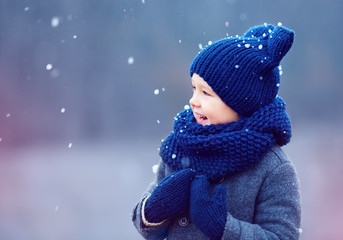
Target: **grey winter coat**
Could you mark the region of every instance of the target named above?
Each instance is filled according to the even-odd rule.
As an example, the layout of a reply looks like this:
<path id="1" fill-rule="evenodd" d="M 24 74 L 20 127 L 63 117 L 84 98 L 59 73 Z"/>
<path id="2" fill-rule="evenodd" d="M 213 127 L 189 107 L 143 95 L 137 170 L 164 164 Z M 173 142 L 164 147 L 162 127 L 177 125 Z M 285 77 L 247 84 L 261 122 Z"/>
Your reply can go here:
<path id="1" fill-rule="evenodd" d="M 273 147 L 268 154 L 254 166 L 242 172 L 227 177 L 219 183 L 210 185 L 213 189 L 217 184 L 222 184 L 226 185 L 228 213 L 227 220 L 222 239 L 299 239 L 300 227 L 300 215 L 301 217 L 299 186 L 295 170 L 292 164 L 288 159 L 280 147 Z M 155 185 L 159 183 L 164 177 L 172 173 L 172 170 L 162 162 L 159 165 L 155 181 L 150 186 L 140 201 L 136 206 L 133 212 L 132 219 L 138 231 L 145 239 L 156 240 L 162 239 L 175 240 L 197 239 L 196 240 L 208 239 L 197 226 L 193 223 L 188 214 L 182 215 L 177 219 L 173 219 L 155 227 L 148 227 L 143 224 L 141 216 L 143 200 L 151 193 Z"/>

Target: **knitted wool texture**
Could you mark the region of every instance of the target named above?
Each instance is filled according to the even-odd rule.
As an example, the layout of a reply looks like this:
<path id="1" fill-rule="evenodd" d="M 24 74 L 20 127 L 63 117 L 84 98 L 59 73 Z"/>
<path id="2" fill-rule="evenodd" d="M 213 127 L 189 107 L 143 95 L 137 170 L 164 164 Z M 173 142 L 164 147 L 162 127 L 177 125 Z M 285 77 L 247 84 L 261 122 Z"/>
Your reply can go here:
<path id="1" fill-rule="evenodd" d="M 191 65 L 190 70 L 190 76 L 196 73 L 206 81 L 224 102 L 241 116 L 249 116 L 260 108 L 270 104 L 276 96 L 278 91 L 280 80 L 279 66 L 280 62 L 292 45 L 294 38 L 294 32 L 282 26 L 275 27 L 272 25 L 265 24 L 251 28 L 241 37 L 236 37 L 226 38 L 215 42 L 204 49 L 196 56 Z"/>
<path id="2" fill-rule="evenodd" d="M 198 174 L 207 176 L 210 180 L 215 181 L 219 180 L 228 175 L 244 170 L 259 161 L 270 149 L 275 144 L 281 146 L 286 144 L 290 141 L 291 133 L 291 128 L 289 118 L 285 111 L 285 103 L 281 98 L 277 97 L 273 102 L 258 110 L 249 117 L 242 117 L 239 121 L 224 124 L 203 126 L 197 123 L 194 117 L 191 109 L 184 110 L 177 115 L 174 122 L 174 129 L 170 134 L 162 143 L 160 149 L 160 155 L 163 161 L 175 171 L 190 168 L 196 170 Z"/>
<path id="3" fill-rule="evenodd" d="M 193 178 L 196 174 L 194 170 L 189 169 L 185 169 L 174 174 L 168 176 L 160 182 L 158 186 L 156 186 L 151 194 L 147 200 L 145 210 L 145 215 L 147 219 L 150 223 L 159 223 L 167 219 L 172 219 L 181 212 L 188 210 L 190 193 L 190 186 Z"/>
<path id="4" fill-rule="evenodd" d="M 197 176 L 192 183 L 191 189 L 190 206 L 190 214 L 193 221 L 203 233 L 207 236 L 212 240 L 218 240 L 222 237 L 226 222 L 227 214 L 226 189 L 224 185 L 218 184 L 215 188 L 213 192 L 213 196 L 210 196 L 210 184 L 205 176 Z"/>

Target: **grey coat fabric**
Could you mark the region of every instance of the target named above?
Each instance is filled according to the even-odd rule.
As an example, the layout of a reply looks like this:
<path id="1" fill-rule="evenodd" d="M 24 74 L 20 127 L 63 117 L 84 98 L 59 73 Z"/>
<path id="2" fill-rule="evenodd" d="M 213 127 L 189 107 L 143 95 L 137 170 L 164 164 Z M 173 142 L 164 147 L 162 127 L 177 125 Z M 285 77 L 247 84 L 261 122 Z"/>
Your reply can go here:
<path id="1" fill-rule="evenodd" d="M 299 185 L 295 170 L 292 164 L 288 159 L 280 147 L 275 146 L 271 150 L 265 157 L 252 167 L 242 172 L 227 177 L 219 183 L 211 184 L 212 189 L 218 184 L 223 184 L 226 186 L 227 196 L 228 216 L 222 239 L 299 239 L 301 210 L 300 207 L 300 200 Z M 141 218 L 142 202 L 152 191 L 154 187 L 166 176 L 172 173 L 172 170 L 161 161 L 156 174 L 156 179 L 151 184 L 133 211 L 132 219 L 138 231 L 145 239 L 156 240 L 164 239 L 173 240 L 182 240 L 195 239 L 197 240 L 208 239 L 197 227 L 190 218 L 188 213 L 182 214 L 179 218 L 170 220 L 157 227 L 148 227 L 144 225 Z"/>

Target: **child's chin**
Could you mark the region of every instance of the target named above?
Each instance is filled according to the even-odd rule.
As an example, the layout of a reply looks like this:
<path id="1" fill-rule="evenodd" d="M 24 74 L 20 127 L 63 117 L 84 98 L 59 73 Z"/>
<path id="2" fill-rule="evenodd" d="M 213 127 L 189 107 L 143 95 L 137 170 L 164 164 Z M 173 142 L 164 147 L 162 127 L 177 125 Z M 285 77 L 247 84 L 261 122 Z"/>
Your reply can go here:
<path id="1" fill-rule="evenodd" d="M 207 120 L 209 119 L 203 120 L 205 119 L 197 119 L 197 122 L 203 126 L 210 125 L 209 121 Z"/>

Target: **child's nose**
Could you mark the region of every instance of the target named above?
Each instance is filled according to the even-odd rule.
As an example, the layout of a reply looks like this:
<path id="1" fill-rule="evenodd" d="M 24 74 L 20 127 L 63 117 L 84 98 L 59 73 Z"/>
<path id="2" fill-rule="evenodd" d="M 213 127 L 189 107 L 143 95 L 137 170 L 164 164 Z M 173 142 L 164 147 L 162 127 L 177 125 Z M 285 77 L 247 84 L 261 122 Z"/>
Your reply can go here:
<path id="1" fill-rule="evenodd" d="M 196 96 L 195 92 L 192 97 L 189 101 L 190 105 L 194 107 L 199 107 L 200 105 L 200 103 Z"/>

